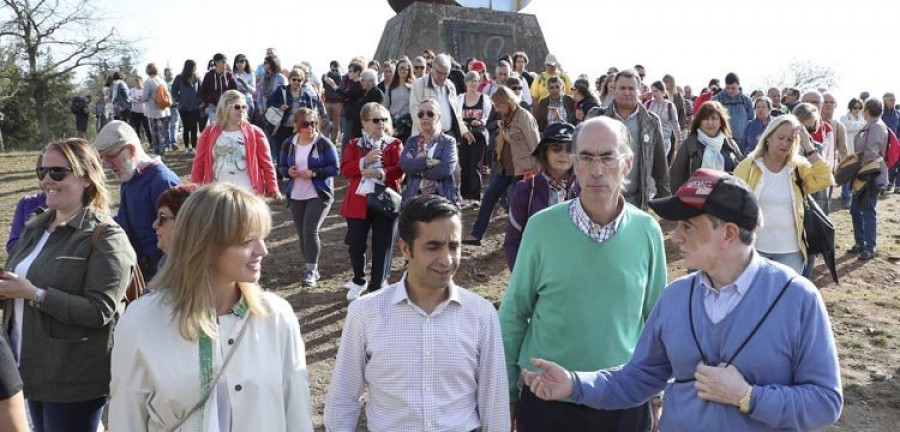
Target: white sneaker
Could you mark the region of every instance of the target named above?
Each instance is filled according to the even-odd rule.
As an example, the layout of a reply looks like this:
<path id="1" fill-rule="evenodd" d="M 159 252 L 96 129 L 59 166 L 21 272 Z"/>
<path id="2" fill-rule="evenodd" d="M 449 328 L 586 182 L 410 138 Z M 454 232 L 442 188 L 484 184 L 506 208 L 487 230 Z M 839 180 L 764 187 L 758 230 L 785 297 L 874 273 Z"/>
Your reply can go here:
<path id="1" fill-rule="evenodd" d="M 361 285 L 355 284 L 352 279 L 343 286 L 349 290 L 345 298 L 349 301 L 353 301 L 357 299 L 365 288 L 365 284 Z"/>

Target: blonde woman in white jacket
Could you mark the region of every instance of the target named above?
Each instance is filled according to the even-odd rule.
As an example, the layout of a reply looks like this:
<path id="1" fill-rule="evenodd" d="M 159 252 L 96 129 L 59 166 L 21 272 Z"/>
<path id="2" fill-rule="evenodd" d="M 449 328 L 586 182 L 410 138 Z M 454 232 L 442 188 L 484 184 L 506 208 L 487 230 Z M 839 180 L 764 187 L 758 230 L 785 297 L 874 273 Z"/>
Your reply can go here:
<path id="1" fill-rule="evenodd" d="M 254 431 L 313 431 L 312 414 L 304 347 L 298 322 L 290 304 L 274 294 L 263 292 L 258 284 L 262 260 L 267 254 L 264 239 L 272 226 L 268 205 L 246 189 L 226 183 L 214 183 L 197 190 L 187 200 L 175 220 L 174 238 L 169 259 L 151 283 L 152 293 L 129 306 L 116 328 L 112 360 L 111 397 L 109 412 L 110 431 L 196 431 L 201 432 Z"/>

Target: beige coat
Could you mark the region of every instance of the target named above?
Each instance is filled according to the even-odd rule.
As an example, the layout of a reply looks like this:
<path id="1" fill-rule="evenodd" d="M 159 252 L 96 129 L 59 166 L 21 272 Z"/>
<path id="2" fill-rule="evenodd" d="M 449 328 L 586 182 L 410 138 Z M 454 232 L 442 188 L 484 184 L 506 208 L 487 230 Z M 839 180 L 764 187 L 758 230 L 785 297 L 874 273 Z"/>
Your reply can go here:
<path id="1" fill-rule="evenodd" d="M 502 119 L 500 122 L 500 130 L 503 135 L 503 143 L 511 149 L 515 175 L 519 176 L 529 173 L 533 173 L 538 171 L 538 164 L 532 153 L 537 146 L 540 140 L 537 123 L 534 117 L 526 110 L 521 108 L 517 108 L 508 126 L 503 124 Z"/>

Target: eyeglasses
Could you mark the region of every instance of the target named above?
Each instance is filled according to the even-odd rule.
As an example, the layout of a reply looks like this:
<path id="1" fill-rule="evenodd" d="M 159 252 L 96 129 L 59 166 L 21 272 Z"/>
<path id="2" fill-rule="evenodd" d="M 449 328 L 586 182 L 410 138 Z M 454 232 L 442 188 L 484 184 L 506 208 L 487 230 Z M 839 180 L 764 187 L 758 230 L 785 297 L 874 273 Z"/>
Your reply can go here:
<path id="1" fill-rule="evenodd" d="M 417 70 L 421 70 L 425 69 L 425 66 L 414 66 L 414 69 Z"/>
<path id="2" fill-rule="evenodd" d="M 235 111 L 245 111 L 249 109 L 248 105 L 244 104 L 235 104 L 234 103 L 233 108 Z"/>
<path id="3" fill-rule="evenodd" d="M 431 111 L 419 111 L 417 115 L 418 118 L 421 119 L 425 117 L 434 118 L 436 114 L 435 112 Z"/>
<path id="4" fill-rule="evenodd" d="M 571 144 L 569 143 L 557 142 L 554 142 L 550 143 L 550 150 L 556 153 L 564 152 L 569 152 L 571 149 Z"/>
<path id="5" fill-rule="evenodd" d="M 291 78 L 290 81 L 293 82 L 302 82 L 302 79 L 298 78 Z"/>
<path id="6" fill-rule="evenodd" d="M 625 157 L 625 154 L 607 155 L 595 156 L 583 154 L 580 154 L 575 156 L 577 163 L 581 166 L 593 166 L 597 161 L 603 168 L 612 169 L 617 167 L 619 161 Z"/>
<path id="7" fill-rule="evenodd" d="M 317 125 L 317 121 L 301 121 L 296 124 L 302 128 L 306 128 L 313 127 Z"/>
<path id="8" fill-rule="evenodd" d="M 128 146 L 123 146 L 116 152 L 112 154 L 107 154 L 105 155 L 101 154 L 101 160 L 105 162 L 111 162 L 117 158 L 127 147 Z"/>
<path id="9" fill-rule="evenodd" d="M 390 119 L 386 118 L 372 118 L 368 120 L 375 124 L 380 124 L 385 123 Z"/>
<path id="10" fill-rule="evenodd" d="M 66 167 L 40 167 L 36 169 L 36 173 L 39 181 L 42 181 L 48 173 L 53 181 L 60 181 L 64 180 L 68 173 L 74 171 L 70 168 Z"/>
<path id="11" fill-rule="evenodd" d="M 170 216 L 163 213 L 158 213 L 157 215 L 156 222 L 159 226 L 163 225 L 165 221 L 169 220 L 173 220 L 174 222 L 175 216 Z"/>

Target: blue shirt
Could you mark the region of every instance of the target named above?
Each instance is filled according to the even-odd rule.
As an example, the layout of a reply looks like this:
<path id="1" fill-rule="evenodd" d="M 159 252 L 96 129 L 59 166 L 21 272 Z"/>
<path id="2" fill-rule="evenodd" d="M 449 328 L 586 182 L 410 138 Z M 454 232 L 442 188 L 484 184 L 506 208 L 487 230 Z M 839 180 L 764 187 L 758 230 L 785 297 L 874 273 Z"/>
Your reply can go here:
<path id="1" fill-rule="evenodd" d="M 152 226 L 157 217 L 156 206 L 159 195 L 170 188 L 182 184 L 178 176 L 167 167 L 157 158 L 151 163 L 139 169 L 130 180 L 122 184 L 120 188 L 121 202 L 115 220 L 124 229 L 132 244 L 136 246 L 139 261 L 148 258 L 154 267 L 163 254 L 157 247 L 157 238 L 156 233 Z M 126 218 L 126 208 L 128 213 Z"/>
<path id="2" fill-rule="evenodd" d="M 700 285 L 704 292 L 704 307 L 707 315 L 712 323 L 716 324 L 723 320 L 739 303 L 750 286 L 753 281 L 760 266 L 762 258 L 754 251 L 753 251 L 751 260 L 747 267 L 739 277 L 732 283 L 718 289 L 714 288 L 707 274 L 703 273 L 700 281 Z"/>
<path id="3" fill-rule="evenodd" d="M 639 405 L 666 388 L 660 431 L 701 431 L 816 430 L 838 421 L 843 403 L 839 366 L 834 339 L 823 299 L 814 285 L 785 266 L 764 260 L 741 300 L 723 320 L 714 325 L 703 312 L 703 297 L 697 272 L 677 279 L 666 288 L 649 317 L 630 361 L 620 368 L 573 373 L 575 380 L 571 400 L 598 409 L 622 409 Z M 734 406 L 707 401 L 698 397 L 693 378 L 698 364 L 703 361 L 702 350 L 709 363 L 715 365 L 728 361 L 749 335 L 791 277 L 794 277 L 780 301 L 772 310 L 769 316 L 733 363 L 753 389 L 749 414 L 743 414 Z M 692 335 L 691 314 L 697 339 Z"/>

